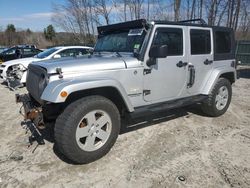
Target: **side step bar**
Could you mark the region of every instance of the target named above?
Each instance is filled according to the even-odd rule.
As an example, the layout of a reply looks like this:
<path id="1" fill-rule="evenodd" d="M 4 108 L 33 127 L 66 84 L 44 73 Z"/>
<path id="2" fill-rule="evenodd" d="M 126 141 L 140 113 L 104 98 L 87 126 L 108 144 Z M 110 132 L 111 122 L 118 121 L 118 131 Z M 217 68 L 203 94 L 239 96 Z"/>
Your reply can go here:
<path id="1" fill-rule="evenodd" d="M 141 107 L 135 108 L 135 111 L 132 113 L 130 113 L 130 117 L 133 118 L 135 118 L 147 115 L 147 114 L 151 114 L 155 112 L 158 112 L 172 109 L 184 106 L 186 106 L 200 102 L 207 99 L 209 97 L 206 95 L 198 95 L 196 96 L 188 97 L 175 100 L 165 102 L 161 103 L 154 104 Z"/>

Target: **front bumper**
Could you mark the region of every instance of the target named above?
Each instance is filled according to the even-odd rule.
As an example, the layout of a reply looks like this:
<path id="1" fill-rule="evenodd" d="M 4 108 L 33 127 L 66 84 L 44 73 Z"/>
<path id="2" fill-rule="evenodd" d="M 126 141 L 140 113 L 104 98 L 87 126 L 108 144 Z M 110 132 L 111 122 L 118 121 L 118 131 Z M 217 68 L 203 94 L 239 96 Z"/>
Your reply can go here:
<path id="1" fill-rule="evenodd" d="M 44 127 L 44 124 L 42 111 L 42 107 L 40 107 L 36 106 L 34 102 L 32 101 L 31 97 L 27 94 L 23 94 L 21 95 L 17 94 L 15 95 L 16 103 L 22 103 L 22 106 L 20 110 L 20 114 L 22 114 L 24 118 L 24 120 L 29 120 L 33 123 L 38 127 Z"/>

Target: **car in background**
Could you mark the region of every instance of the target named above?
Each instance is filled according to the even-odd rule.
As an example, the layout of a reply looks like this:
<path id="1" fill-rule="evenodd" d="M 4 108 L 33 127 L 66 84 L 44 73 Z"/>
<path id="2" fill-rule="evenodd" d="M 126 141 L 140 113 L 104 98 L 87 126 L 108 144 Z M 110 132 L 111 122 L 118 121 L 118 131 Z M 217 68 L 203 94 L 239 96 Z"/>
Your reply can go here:
<path id="1" fill-rule="evenodd" d="M 23 58 L 32 57 L 37 54 L 43 51 L 39 49 L 38 49 L 33 45 L 20 45 L 16 46 L 9 48 L 5 50 L 0 53 L 0 63 L 2 63 L 11 60 Z"/>
<path id="2" fill-rule="evenodd" d="M 8 49 L 8 48 L 4 46 L 0 46 L 0 53 Z"/>
<path id="3" fill-rule="evenodd" d="M 0 78 L 7 82 L 9 87 L 13 89 L 23 86 L 26 82 L 27 68 L 30 63 L 40 61 L 52 59 L 57 59 L 67 57 L 79 57 L 88 55 L 93 52 L 93 48 L 85 46 L 63 46 L 59 47 L 54 47 L 41 52 L 33 57 L 27 58 L 18 59 L 6 62 L 1 64 L 0 67 Z"/>

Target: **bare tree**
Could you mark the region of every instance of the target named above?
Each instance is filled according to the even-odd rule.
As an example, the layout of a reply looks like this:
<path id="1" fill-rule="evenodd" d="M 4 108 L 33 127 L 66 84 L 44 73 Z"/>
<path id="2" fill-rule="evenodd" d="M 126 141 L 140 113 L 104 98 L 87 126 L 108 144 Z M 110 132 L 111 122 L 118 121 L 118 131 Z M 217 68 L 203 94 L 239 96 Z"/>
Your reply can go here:
<path id="1" fill-rule="evenodd" d="M 181 0 L 174 0 L 174 20 L 177 21 L 179 20 L 180 16 L 180 12 Z"/>
<path id="2" fill-rule="evenodd" d="M 192 7 L 191 12 L 190 19 L 194 19 L 195 17 L 195 8 L 196 0 L 193 0 L 192 3 Z"/>
<path id="3" fill-rule="evenodd" d="M 248 6 L 246 2 L 243 2 L 242 11 L 241 20 L 240 29 L 243 35 L 244 38 L 247 34 L 248 32 L 249 34 L 250 26 L 250 12 L 248 8 L 250 8 L 249 4 Z"/>
<path id="4" fill-rule="evenodd" d="M 97 15 L 99 15 L 103 17 L 106 23 L 105 24 L 109 25 L 110 23 L 110 14 L 112 10 L 114 5 L 113 2 L 112 2 L 108 0 L 94 0 L 95 8 L 95 12 L 96 10 Z"/>
<path id="5" fill-rule="evenodd" d="M 202 18 L 203 16 L 203 0 L 200 0 L 199 13 L 199 17 Z"/>
<path id="6" fill-rule="evenodd" d="M 241 0 L 237 0 L 236 7 L 234 14 L 233 20 L 232 24 L 233 22 L 233 26 L 234 30 L 236 30 L 238 26 L 238 24 L 239 14 L 241 6 Z"/>
<path id="7" fill-rule="evenodd" d="M 144 0 L 128 0 L 128 4 L 130 12 L 131 20 L 134 19 L 140 19 L 143 12 L 143 8 L 142 6 L 144 2 Z"/>
<path id="8" fill-rule="evenodd" d="M 93 34 L 95 26 L 94 25 L 95 21 L 93 15 L 93 5 L 91 1 L 87 0 L 67 0 L 67 4 L 63 5 L 58 4 L 54 4 L 53 7 L 54 14 L 52 18 L 52 20 L 56 25 L 57 26 L 63 29 L 64 31 L 72 33 L 76 40 L 85 43 L 87 43 L 89 39 L 89 36 Z"/>

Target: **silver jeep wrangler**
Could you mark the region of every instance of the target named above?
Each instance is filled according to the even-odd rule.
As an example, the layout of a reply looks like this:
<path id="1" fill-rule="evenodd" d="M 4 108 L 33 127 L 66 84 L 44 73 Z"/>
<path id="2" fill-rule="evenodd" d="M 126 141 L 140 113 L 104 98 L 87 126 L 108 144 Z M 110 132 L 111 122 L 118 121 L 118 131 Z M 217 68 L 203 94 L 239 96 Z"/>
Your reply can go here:
<path id="1" fill-rule="evenodd" d="M 225 113 L 229 106 L 232 94 L 231 86 L 236 80 L 236 69 L 234 35 L 233 30 L 225 27 L 212 27 L 205 24 L 203 20 L 195 20 L 178 22 L 137 20 L 128 22 L 98 27 L 98 39 L 93 54 L 88 57 L 69 59 L 51 60 L 29 64 L 26 87 L 29 93 L 22 95 L 16 95 L 16 102 L 23 102 L 25 119 L 30 121 L 37 127 L 44 125 L 44 121 L 56 119 L 54 130 L 55 143 L 62 154 L 75 163 L 89 163 L 102 157 L 109 151 L 115 142 L 119 133 L 121 125 L 121 118 L 136 115 L 144 115 L 153 111 L 166 110 L 194 103 L 200 103 L 203 111 L 210 116 L 216 117 Z"/>

